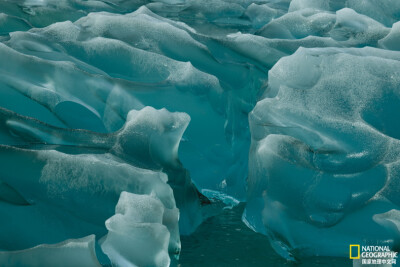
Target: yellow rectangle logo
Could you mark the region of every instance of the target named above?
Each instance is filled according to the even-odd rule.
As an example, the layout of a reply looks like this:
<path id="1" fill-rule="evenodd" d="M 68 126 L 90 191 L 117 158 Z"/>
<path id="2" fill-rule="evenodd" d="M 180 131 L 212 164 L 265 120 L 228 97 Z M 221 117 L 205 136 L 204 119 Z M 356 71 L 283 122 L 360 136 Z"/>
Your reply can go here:
<path id="1" fill-rule="evenodd" d="M 358 245 L 352 244 L 354 245 L 350 245 L 350 249 L 349 254 L 350 259 L 360 259 L 360 245 Z M 357 253 L 356 255 L 352 255 L 356 253 L 352 253 L 352 251 L 355 246 L 357 249 Z"/>

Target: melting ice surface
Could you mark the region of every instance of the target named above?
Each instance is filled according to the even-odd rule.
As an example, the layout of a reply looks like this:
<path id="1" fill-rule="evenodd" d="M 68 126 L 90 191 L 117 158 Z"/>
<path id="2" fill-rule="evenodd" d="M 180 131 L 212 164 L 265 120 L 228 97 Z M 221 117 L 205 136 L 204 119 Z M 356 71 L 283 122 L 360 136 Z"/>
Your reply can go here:
<path id="1" fill-rule="evenodd" d="M 347 262 L 349 244 L 388 245 L 393 251 L 400 248 L 400 0 L 216 0 L 210 1 L 188 0 L 93 0 L 1 0 L 0 9 L 0 265 L 25 266 L 92 266 L 111 265 L 115 266 L 226 265 L 277 266 L 292 261 L 314 264 L 327 262 L 314 257 L 336 257 L 327 264 L 342 266 Z M 210 239 L 219 244 L 210 251 Z M 239 204 L 234 210 L 225 209 Z"/>

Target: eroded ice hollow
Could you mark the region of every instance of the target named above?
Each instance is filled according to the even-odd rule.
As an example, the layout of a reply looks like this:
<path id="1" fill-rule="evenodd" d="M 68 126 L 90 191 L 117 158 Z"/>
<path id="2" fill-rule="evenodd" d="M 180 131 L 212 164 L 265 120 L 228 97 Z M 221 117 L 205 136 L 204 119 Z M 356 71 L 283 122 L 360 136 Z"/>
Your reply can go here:
<path id="1" fill-rule="evenodd" d="M 169 266 L 171 257 L 180 252 L 180 234 L 191 234 L 213 209 L 211 202 L 222 200 L 229 204 L 248 200 L 244 221 L 254 230 L 267 235 L 276 251 L 286 259 L 295 260 L 314 255 L 347 257 L 348 243 L 386 243 L 396 250 L 399 240 L 399 126 L 397 117 L 399 104 L 399 53 L 387 50 L 400 50 L 399 20 L 400 1 L 356 0 L 267 0 L 253 1 L 215 0 L 210 4 L 190 0 L 130 1 L 33 0 L 5 1 L 0 4 L 0 212 L 6 219 L 0 225 L 0 265 L 53 265 L 60 261 L 73 266 L 79 256 L 86 265 L 112 264 L 118 266 Z"/>

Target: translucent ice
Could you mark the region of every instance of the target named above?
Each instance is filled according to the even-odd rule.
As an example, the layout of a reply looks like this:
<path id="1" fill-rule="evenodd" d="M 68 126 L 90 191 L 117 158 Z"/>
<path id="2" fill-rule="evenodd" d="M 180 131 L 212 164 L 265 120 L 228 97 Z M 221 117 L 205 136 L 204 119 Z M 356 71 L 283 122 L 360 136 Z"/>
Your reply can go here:
<path id="1" fill-rule="evenodd" d="M 102 243 L 102 249 L 116 266 L 169 266 L 170 262 L 168 254 L 168 244 L 170 244 L 170 249 L 174 249 L 179 253 L 180 247 L 178 225 L 178 213 L 177 209 L 169 209 L 164 206 L 162 202 L 152 196 L 131 194 L 123 191 L 116 207 L 116 214 L 106 221 L 106 226 L 109 232 Z"/>
<path id="2" fill-rule="evenodd" d="M 188 115 L 181 113 L 173 113 L 148 107 L 138 111 L 132 110 L 128 115 L 127 122 L 118 132 L 103 134 L 82 130 L 72 130 L 54 127 L 4 109 L 0 113 L 0 140 L 4 145 L 0 146 L 1 169 L 0 200 L 0 210 L 4 219 L 0 233 L 0 247 L 9 250 L 29 249 L 23 251 L 6 253 L 4 260 L 15 262 L 29 257 L 31 248 L 40 244 L 55 244 L 64 240 L 94 234 L 99 238 L 105 235 L 107 229 L 117 232 L 124 232 L 126 224 L 114 223 L 115 219 L 106 222 L 114 213 L 130 215 L 128 222 L 132 221 L 132 215 L 137 220 L 142 216 L 141 223 L 154 223 L 153 216 L 162 218 L 157 227 L 161 229 L 165 236 L 163 243 L 156 237 L 154 241 L 148 240 L 149 248 L 146 262 L 151 262 L 158 266 L 166 266 L 169 261 L 169 253 L 177 255 L 180 251 L 179 230 L 190 232 L 203 220 L 197 192 L 178 159 L 178 147 L 179 141 L 189 121 Z M 167 182 L 171 185 L 180 196 L 176 198 L 181 204 L 181 211 L 180 230 L 178 225 L 179 212 L 176 206 L 173 191 Z M 152 231 L 144 231 L 134 228 L 134 237 L 152 235 Z M 152 261 L 152 253 L 164 255 L 156 263 Z M 143 261 L 138 255 L 129 259 L 128 262 Z M 110 260 L 115 261 L 114 254 L 105 249 L 105 254 L 111 253 Z M 163 252 L 159 252 L 156 248 L 159 243 Z M 26 225 L 25 217 L 29 217 L 30 224 Z M 98 249 L 99 256 L 104 252 Z M 154 210 L 148 214 L 147 209 Z"/>
<path id="3" fill-rule="evenodd" d="M 203 188 L 221 189 L 220 184 L 224 179 L 228 185 L 224 190 L 240 199 L 245 198 L 245 181 L 247 169 L 246 151 L 248 144 L 248 133 L 241 131 L 241 127 L 247 127 L 247 114 L 254 105 L 257 91 L 253 87 L 260 87 L 267 75 L 257 68 L 235 63 L 230 60 L 215 58 L 226 45 L 206 40 L 191 27 L 182 23 L 163 18 L 142 7 L 134 12 L 123 15 L 103 12 L 92 13 L 74 22 L 58 22 L 44 28 L 35 28 L 25 32 L 12 32 L 2 48 L 5 59 L 9 58 L 13 64 L 6 66 L 5 61 L 1 71 L 4 75 L 1 81 L 7 89 L 1 94 L 15 100 L 1 103 L 6 108 L 59 127 L 85 129 L 98 132 L 110 132 L 118 130 L 124 123 L 130 109 L 140 109 L 147 105 L 174 111 L 185 111 L 192 119 L 181 145 L 180 158 L 198 187 Z M 28 74 L 15 76 L 21 65 L 34 71 Z M 26 103 L 25 109 L 14 103 Z M 232 51 L 225 55 L 230 57 L 236 54 Z M 207 121 L 203 120 L 204 115 L 208 117 Z M 205 164 L 209 168 L 201 168 Z M 181 44 L 178 49 L 176 42 Z"/>
<path id="4" fill-rule="evenodd" d="M 387 26 L 391 26 L 392 24 L 400 19 L 400 3 L 395 0 L 388 0 L 384 2 L 377 0 L 321 0 L 291 0 L 289 11 L 299 10 L 305 8 L 315 8 L 320 10 L 324 10 L 335 11 L 342 8 L 347 7 L 352 9 L 359 13 L 363 14 L 380 22 Z"/>
<path id="5" fill-rule="evenodd" d="M 398 109 L 400 78 L 400 53 L 370 48 L 356 49 L 341 49 L 325 48 L 301 49 L 291 56 L 282 59 L 269 71 L 269 87 L 250 115 L 252 142 L 250 151 L 249 198 L 245 219 L 251 227 L 270 236 L 274 246 L 280 254 L 291 259 L 307 255 L 346 256 L 349 243 L 365 244 L 369 242 L 394 246 L 399 242 L 398 234 L 393 235 L 391 222 L 398 225 L 398 216 L 389 210 L 398 210 L 400 202 L 395 191 L 399 184 L 400 140 L 400 129 L 394 121 Z"/>
<path id="6" fill-rule="evenodd" d="M 7 252 L 0 252 L 0 261 L 2 265 L 19 267 L 26 266 L 33 266 L 37 267 L 44 266 L 77 266 L 100 267 L 101 265 L 97 259 L 95 249 L 95 239 L 94 235 L 79 239 L 72 239 L 53 245 L 40 245 L 26 250 Z"/>
<path id="7" fill-rule="evenodd" d="M 24 263 L 24 257 L 35 257 L 53 249 L 68 263 L 64 244 L 79 244 L 81 249 L 72 253 L 90 256 L 95 249 L 98 263 L 105 265 L 167 266 L 180 250 L 180 234 L 190 235 L 204 219 L 226 205 L 233 206 L 242 201 L 248 201 L 243 219 L 249 227 L 268 236 L 280 256 L 293 260 L 312 255 L 347 256 L 348 243 L 366 243 L 364 236 L 375 243 L 396 246 L 399 241 L 399 128 L 397 121 L 399 97 L 400 4 L 398 0 L 181 0 L 2 0 L 0 6 L 0 214 L 1 220 L 0 234 L 1 266 L 4 261 Z"/>

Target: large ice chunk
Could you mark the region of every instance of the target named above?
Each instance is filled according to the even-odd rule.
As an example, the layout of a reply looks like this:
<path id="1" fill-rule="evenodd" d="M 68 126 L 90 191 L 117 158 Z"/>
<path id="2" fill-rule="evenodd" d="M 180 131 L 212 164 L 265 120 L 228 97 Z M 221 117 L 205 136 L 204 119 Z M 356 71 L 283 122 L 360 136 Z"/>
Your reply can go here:
<path id="1" fill-rule="evenodd" d="M 116 214 L 106 221 L 106 226 L 109 231 L 101 245 L 102 249 L 116 266 L 169 266 L 170 262 L 168 251 L 168 246 L 171 235 L 178 233 L 178 211 L 175 209 L 168 209 L 157 199 L 151 196 L 145 195 L 137 195 L 125 192 L 122 192 L 116 208 Z M 180 244 L 176 244 L 175 248 L 180 251 Z"/>
<path id="2" fill-rule="evenodd" d="M 203 219 L 197 191 L 178 158 L 178 145 L 190 119 L 185 113 L 171 113 L 164 109 L 158 111 L 148 106 L 139 111 L 132 110 L 128 115 L 126 124 L 118 131 L 107 134 L 103 134 L 82 130 L 72 130 L 55 127 L 41 123 L 33 119 L 21 116 L 5 109 L 0 109 L 0 124 L 2 128 L 0 132 L 0 142 L 8 145 L 3 151 L 14 151 L 22 157 L 16 156 L 13 166 L 25 158 L 34 157 L 39 157 L 47 163 L 27 164 L 33 168 L 43 169 L 39 175 L 42 181 L 57 192 L 67 190 L 63 184 L 76 177 L 76 183 L 67 186 L 72 189 L 84 189 L 84 184 L 90 183 L 84 179 L 94 176 L 103 185 L 107 179 L 111 186 L 113 177 L 121 175 L 121 179 L 110 187 L 104 188 L 118 195 L 125 188 L 135 188 L 149 194 L 153 187 L 160 199 L 165 200 L 166 205 L 170 208 L 175 204 L 174 197 L 165 184 L 159 187 L 149 179 L 141 181 L 148 185 L 134 186 L 135 181 L 128 178 L 132 175 L 138 177 L 145 176 L 157 176 L 164 182 L 168 181 L 169 185 L 173 188 L 177 202 L 182 214 L 180 222 L 182 233 L 191 233 Z M 24 152 L 15 148 L 21 146 L 35 149 Z M 51 145 L 61 152 L 45 151 Z M 69 176 L 70 168 L 74 169 L 73 175 Z M 59 179 L 52 179 L 55 172 Z M 101 211 L 110 210 L 110 205 L 107 207 Z M 96 182 L 92 181 L 90 184 L 96 187 Z M 94 193 L 101 188 L 93 188 Z M 24 176 L 23 172 L 14 174 Z M 12 170 L 3 170 L 11 174 Z M 29 176 L 35 180 L 35 174 Z M 13 198 L 19 198 L 16 194 Z M 107 219 L 103 217 L 100 221 Z M 62 147 L 57 149 L 57 145 Z"/>
<path id="3" fill-rule="evenodd" d="M 389 29 L 385 27 L 380 23 L 364 15 L 360 14 L 349 8 L 343 8 L 334 13 L 312 9 L 301 9 L 297 11 L 288 13 L 266 25 L 256 33 L 268 38 L 289 39 L 296 40 L 312 36 L 329 38 L 338 43 L 334 46 L 358 47 L 367 45 L 372 46 L 376 46 L 378 40 L 382 39 L 389 33 Z"/>
<path id="4" fill-rule="evenodd" d="M 138 110 L 147 105 L 160 109 L 164 107 L 171 111 L 183 111 L 191 116 L 191 123 L 185 133 L 179 155 L 181 161 L 198 187 L 204 189 L 222 190 L 240 199 L 245 199 L 245 180 L 247 173 L 247 153 L 249 142 L 248 128 L 247 115 L 254 105 L 258 89 L 267 77 L 266 73 L 235 52 L 225 48 L 226 44 L 207 39 L 185 24 L 158 16 L 144 6 L 134 12 L 123 15 L 103 12 L 92 13 L 72 23 L 68 21 L 53 24 L 44 28 L 35 28 L 25 32 L 13 32 L 0 48 L 0 53 L 4 58 L 0 65 L 0 85 L 5 88 L 0 93 L 0 105 L 19 114 L 35 118 L 54 126 L 76 129 L 85 129 L 97 132 L 113 132 L 122 127 L 129 111 L 133 109 Z M 32 71 L 18 74 L 21 66 Z M 182 46 L 178 49 L 177 42 Z"/>
<path id="5" fill-rule="evenodd" d="M 273 245 L 281 255 L 292 259 L 309 255 L 347 256 L 348 244 L 354 243 L 365 244 L 371 242 L 393 246 L 400 241 L 398 233 L 393 234 L 394 229 L 390 222 L 398 223 L 398 216 L 389 210 L 400 208 L 398 195 L 400 162 L 400 129 L 396 121 L 400 96 L 400 53 L 370 48 L 353 49 L 318 48 L 312 49 L 300 48 L 293 56 L 282 58 L 269 72 L 269 86 L 264 95 L 264 99 L 259 102 L 249 116 L 252 136 L 252 142 L 250 151 L 248 188 L 249 200 L 244 218 L 252 228 L 269 236 Z"/>
<path id="6" fill-rule="evenodd" d="M 140 212 L 152 203 L 153 215 L 162 218 L 162 224 L 168 231 L 167 252 L 177 255 L 180 251 L 180 242 L 178 222 L 179 213 L 176 207 L 173 191 L 167 182 L 174 188 L 181 210 L 182 217 L 180 221 L 182 231 L 188 233 L 194 230 L 203 218 L 197 192 L 178 159 L 178 149 L 179 141 L 190 119 L 188 115 L 183 113 L 171 113 L 166 110 L 158 110 L 148 107 L 138 111 L 131 111 L 128 116 L 126 125 L 118 131 L 107 135 L 83 130 L 73 130 L 55 127 L 4 109 L 0 109 L 0 140 L 4 145 L 0 146 L 1 169 L 0 198 L 0 213 L 6 216 L 0 232 L 0 248 L 8 250 L 19 250 L 45 243 L 57 243 L 70 238 L 76 238 L 91 234 L 102 236 L 107 232 L 103 222 L 114 214 L 114 208 L 122 191 L 143 195 L 151 195 L 152 201 L 141 201 L 140 197 L 126 199 L 128 193 L 122 194 L 117 210 L 120 214 L 125 209 L 130 210 L 130 206 L 137 207 L 134 218 L 148 215 Z M 31 218 L 28 226 L 25 221 L 24 217 Z"/>

